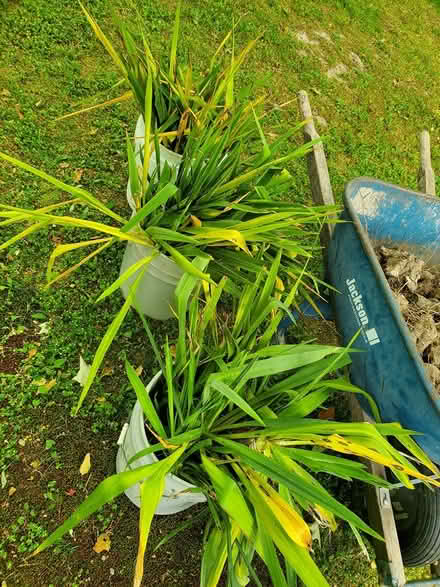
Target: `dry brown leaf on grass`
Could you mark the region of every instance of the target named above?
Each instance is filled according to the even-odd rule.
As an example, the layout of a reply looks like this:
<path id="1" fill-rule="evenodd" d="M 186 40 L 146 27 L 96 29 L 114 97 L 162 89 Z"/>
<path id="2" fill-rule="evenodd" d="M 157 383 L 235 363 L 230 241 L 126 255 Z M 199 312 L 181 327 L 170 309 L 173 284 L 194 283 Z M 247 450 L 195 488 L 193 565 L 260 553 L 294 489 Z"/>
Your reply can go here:
<path id="1" fill-rule="evenodd" d="M 108 376 L 113 374 L 114 370 L 115 369 L 111 366 L 105 366 L 102 371 L 101 376 L 102 377 Z"/>
<path id="2" fill-rule="evenodd" d="M 39 392 L 42 393 L 48 393 L 56 384 L 56 379 L 53 379 L 47 383 L 44 384 L 39 387 Z"/>
<path id="3" fill-rule="evenodd" d="M 328 407 L 330 408 L 320 410 L 318 414 L 319 419 L 326 420 L 331 420 L 335 418 L 335 408 L 333 407 Z"/>
<path id="4" fill-rule="evenodd" d="M 8 493 L 9 497 L 13 496 L 16 491 L 16 488 L 12 486 L 11 486 L 8 491 Z"/>
<path id="5" fill-rule="evenodd" d="M 73 176 L 73 180 L 75 183 L 79 183 L 81 180 L 84 170 L 83 168 L 79 168 L 75 170 Z"/>
<path id="6" fill-rule="evenodd" d="M 93 549 L 96 553 L 100 553 L 104 551 L 109 551 L 111 546 L 110 532 L 105 532 L 101 534 L 100 534 L 97 539 Z"/>
<path id="7" fill-rule="evenodd" d="M 91 466 L 91 462 L 90 453 L 87 453 L 84 458 L 79 470 L 80 474 L 83 476 L 87 474 L 90 470 Z"/>

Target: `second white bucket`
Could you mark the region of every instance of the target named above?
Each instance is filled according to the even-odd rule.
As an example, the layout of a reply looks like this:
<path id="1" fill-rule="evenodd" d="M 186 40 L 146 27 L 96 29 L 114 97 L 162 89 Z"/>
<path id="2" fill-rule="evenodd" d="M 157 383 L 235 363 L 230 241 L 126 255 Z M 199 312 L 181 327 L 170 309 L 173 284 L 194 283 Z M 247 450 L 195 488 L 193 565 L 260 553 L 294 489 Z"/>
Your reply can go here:
<path id="1" fill-rule="evenodd" d="M 165 489 L 155 513 L 159 515 L 167 515 L 181 512 L 198 503 L 206 502 L 205 496 L 201 493 L 186 493 L 184 492 L 195 487 L 181 478 L 169 473 L 165 480 Z M 140 404 L 136 401 L 131 417 L 129 425 L 122 444 L 118 450 L 116 462 L 116 469 L 118 473 L 127 470 L 127 463 L 134 455 L 150 446 L 145 432 L 143 411 Z M 125 494 L 136 506 L 140 508 L 140 485 L 136 484 L 126 490 Z M 154 453 L 140 458 L 131 464 L 130 468 L 135 468 L 157 462 Z M 146 388 L 146 394 L 155 386 L 162 375 L 160 371 L 150 382 Z"/>

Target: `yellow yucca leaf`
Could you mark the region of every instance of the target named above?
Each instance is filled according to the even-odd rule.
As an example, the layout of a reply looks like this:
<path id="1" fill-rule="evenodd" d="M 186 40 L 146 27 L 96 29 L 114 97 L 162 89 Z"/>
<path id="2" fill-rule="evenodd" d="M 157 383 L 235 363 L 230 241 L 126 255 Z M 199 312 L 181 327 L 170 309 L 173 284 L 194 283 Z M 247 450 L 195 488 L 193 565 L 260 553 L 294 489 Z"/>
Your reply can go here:
<path id="1" fill-rule="evenodd" d="M 41 222 L 33 224 L 18 234 L 15 235 L 0 245 L 0 250 L 1 250 L 6 248 L 15 242 L 37 231 L 46 226 L 49 222 Z"/>
<path id="2" fill-rule="evenodd" d="M 125 223 L 123 218 L 111 210 L 91 194 L 82 188 L 75 186 L 69 185 L 30 165 L 4 153 L 0 152 L 0 158 L 7 161 L 13 165 L 33 174 L 53 185 L 58 189 L 66 192 L 78 198 L 121 223 Z M 37 217 L 41 213 L 37 210 L 21 209 L 21 208 L 4 205 L 1 205 L 0 208 L 4 208 L 15 211 L 15 214 L 10 214 L 2 213 L 2 216 L 11 217 L 17 217 L 22 213 L 23 217 L 32 215 Z M 49 219 L 56 218 L 60 218 L 55 216 L 53 217 L 48 216 Z M 40 218 L 43 221 L 45 218 L 42 214 Z"/>
<path id="3" fill-rule="evenodd" d="M 214 230 L 208 230 L 205 232 L 198 232 L 194 235 L 199 239 L 208 240 L 213 240 L 216 246 L 220 241 L 227 241 L 232 243 L 237 246 L 245 252 L 250 255 L 251 254 L 248 248 L 245 240 L 243 236 L 239 231 L 226 229 L 218 229 Z"/>
<path id="4" fill-rule="evenodd" d="M 200 219 L 193 215 L 190 216 L 190 217 L 192 225 L 196 227 L 200 227 L 202 226 L 202 222 Z"/>
<path id="5" fill-rule="evenodd" d="M 151 523 L 158 504 L 163 494 L 165 486 L 165 471 L 162 469 L 153 474 L 152 476 L 140 484 L 140 490 L 141 502 L 139 528 L 139 542 L 133 587 L 140 587 L 142 581 L 144 569 L 144 560 Z"/>
<path id="6" fill-rule="evenodd" d="M 133 587 L 140 587 L 142 582 L 144 565 L 144 559 L 152 520 L 165 488 L 165 477 L 180 457 L 188 445 L 184 444 L 161 462 L 159 468 L 150 476 L 141 483 L 141 503 L 139 525 L 139 542 Z"/>
<path id="7" fill-rule="evenodd" d="M 218 55 L 232 34 L 232 33 L 234 29 L 231 29 L 227 34 L 223 40 L 218 47 L 211 60 L 211 65 L 210 69 L 212 69 L 215 63 L 215 61 Z M 236 26 L 235 24 L 234 27 Z"/>
<path id="8" fill-rule="evenodd" d="M 259 489 L 265 501 L 279 521 L 281 525 L 289 537 L 298 545 L 310 550 L 312 543 L 311 533 L 309 527 L 302 517 L 267 483 L 264 483 Z M 253 484 L 258 485 L 258 482 Z"/>
<path id="9" fill-rule="evenodd" d="M 99 104 L 88 107 L 82 109 L 56 118 L 55 121 L 59 121 L 67 119 L 71 117 L 85 113 L 95 109 L 108 106 L 113 104 L 120 103 L 132 99 L 133 95 L 132 91 L 127 91 L 119 97 L 108 100 Z"/>
<path id="10" fill-rule="evenodd" d="M 179 37 L 180 17 L 181 8 L 182 0 L 179 0 L 177 4 L 171 44 L 169 62 L 169 75 L 170 79 L 175 80 L 176 78 L 177 48 L 178 38 Z"/>
<path id="11" fill-rule="evenodd" d="M 153 94 L 152 85 L 152 75 L 150 74 L 147 79 L 144 108 L 144 114 L 143 112 L 145 126 L 144 135 L 144 154 L 142 178 L 143 193 L 145 193 L 147 189 L 147 180 L 149 165 L 151 150 L 150 142 L 152 115 Z"/>
<path id="12" fill-rule="evenodd" d="M 51 255 L 48 262 L 47 273 L 47 281 L 49 282 L 51 278 L 53 266 L 56 259 L 58 257 L 73 250 L 75 250 L 87 246 L 89 246 L 105 242 L 112 240 L 110 236 L 105 238 L 79 242 L 80 243 L 66 244 L 58 245 L 54 250 Z"/>
<path id="13" fill-rule="evenodd" d="M 204 292 L 206 301 L 208 302 L 209 301 L 211 297 L 210 288 L 210 284 L 206 280 L 202 280 L 202 285 Z"/>
<path id="14" fill-rule="evenodd" d="M 277 289 L 282 292 L 285 291 L 284 283 L 283 282 L 280 277 L 277 276 L 276 278 L 276 282 L 275 284 Z"/>
<path id="15" fill-rule="evenodd" d="M 201 568 L 201 584 L 205 587 L 216 587 L 220 579 L 227 557 L 227 542 L 224 528 L 218 528 L 214 525 L 209 534 L 209 537 L 204 549 Z M 240 528 L 236 522 L 232 519 L 231 524 L 231 545 L 234 545 L 235 541 L 240 533 Z"/>
<path id="16" fill-rule="evenodd" d="M 340 453 L 351 454 L 364 458 L 391 468 L 406 474 L 428 482 L 440 488 L 440 482 L 429 477 L 396 461 L 390 457 L 381 454 L 375 450 L 351 441 L 335 434 L 330 436 L 316 440 L 316 444 Z M 413 490 L 413 485 L 408 482 L 407 487 Z"/>
<path id="17" fill-rule="evenodd" d="M 59 208 L 77 203 L 81 201 L 78 197 L 74 199 L 68 200 L 40 208 L 35 211 L 41 213 L 46 213 L 50 211 L 55 210 Z M 0 226 L 6 226 L 15 223 L 21 222 L 27 219 L 26 215 L 25 213 L 21 214 L 18 212 L 14 217 L 4 221 L 0 222 Z M 9 206 L 0 205 L 0 207 L 4 206 L 5 208 L 10 210 L 14 210 L 13 206 L 9 207 Z"/>
<path id="18" fill-rule="evenodd" d="M 115 227 L 106 224 L 68 216 L 60 216 L 45 214 L 41 214 L 36 211 L 28 210 L 21 210 L 28 218 L 30 220 L 34 218 L 41 221 L 47 221 L 53 224 L 87 228 L 113 236 L 121 240 L 127 240 L 142 245 L 151 247 L 153 244 L 151 240 L 143 233 L 130 231 L 131 232 L 125 232 Z"/>
<path id="19" fill-rule="evenodd" d="M 249 42 L 247 46 L 243 49 L 237 58 L 234 58 L 232 63 L 226 70 L 224 78 L 217 88 L 216 92 L 213 97 L 212 102 L 216 106 L 221 96 L 224 92 L 233 77 L 240 67 L 244 60 L 246 56 L 255 45 L 258 39 L 256 39 Z"/>
<path id="20" fill-rule="evenodd" d="M 66 277 L 75 271 L 75 270 L 100 253 L 113 243 L 113 239 L 110 240 L 97 249 L 85 257 L 79 262 L 67 270 L 62 273 L 58 275 L 48 283 L 46 285 L 43 289 L 47 289 L 56 282 Z"/>
<path id="21" fill-rule="evenodd" d="M 99 39 L 117 66 L 122 72 L 126 78 L 128 77 L 126 69 L 122 61 L 114 48 L 97 23 L 94 19 L 88 12 L 80 1 L 80 6 L 84 13 L 97 38 Z"/>

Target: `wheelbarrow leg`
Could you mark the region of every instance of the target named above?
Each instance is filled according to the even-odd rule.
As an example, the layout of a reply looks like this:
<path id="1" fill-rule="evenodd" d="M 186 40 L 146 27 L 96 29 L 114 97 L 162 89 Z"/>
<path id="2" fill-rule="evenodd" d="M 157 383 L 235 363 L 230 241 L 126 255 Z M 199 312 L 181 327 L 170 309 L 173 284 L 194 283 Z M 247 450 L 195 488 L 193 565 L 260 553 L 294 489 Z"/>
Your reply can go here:
<path id="1" fill-rule="evenodd" d="M 307 157 L 308 172 L 311 185 L 312 197 L 315 205 L 321 206 L 326 205 L 333 206 L 335 203 L 329 175 L 326 157 L 322 141 L 314 144 L 311 151 Z M 321 139 L 315 128 L 310 104 L 307 93 L 301 90 L 298 94 L 299 105 L 303 121 L 307 121 L 303 128 L 305 142 Z M 333 227 L 331 224 L 325 224 L 320 232 L 321 244 L 325 253 L 331 238 Z"/>
<path id="2" fill-rule="evenodd" d="M 420 160 L 421 158 L 418 180 L 419 189 L 420 191 L 429 195 L 436 195 L 435 180 L 434 172 L 431 163 L 431 157 L 430 136 L 427 130 L 423 130 L 420 135 Z"/>

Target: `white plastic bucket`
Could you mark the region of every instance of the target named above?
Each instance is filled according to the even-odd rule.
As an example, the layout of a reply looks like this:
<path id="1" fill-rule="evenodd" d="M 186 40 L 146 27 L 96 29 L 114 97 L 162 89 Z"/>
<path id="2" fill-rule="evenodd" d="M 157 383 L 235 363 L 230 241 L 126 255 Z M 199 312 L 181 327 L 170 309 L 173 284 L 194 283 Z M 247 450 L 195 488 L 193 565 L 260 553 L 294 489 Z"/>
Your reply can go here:
<path id="1" fill-rule="evenodd" d="M 140 312 L 154 319 L 164 320 L 174 316 L 172 309 L 175 309 L 175 289 L 183 272 L 172 259 L 160 254 L 150 262 L 138 286 L 136 293 L 136 306 Z M 121 275 L 136 262 L 152 254 L 153 249 L 134 243 L 127 243 L 120 270 Z M 136 272 L 121 285 L 122 293 L 126 299 L 131 286 L 139 273 Z"/>
<path id="2" fill-rule="evenodd" d="M 198 503 L 206 502 L 205 496 L 201 493 L 182 493 L 195 487 L 194 486 L 174 475 L 170 474 L 166 476 L 164 494 L 158 505 L 155 513 L 159 515 L 168 515 L 180 512 Z M 127 461 L 142 450 L 150 446 L 145 432 L 143 411 L 140 404 L 136 401 L 123 442 L 118 451 L 116 461 L 116 469 L 118 473 L 127 470 Z M 125 491 L 126 496 L 138 507 L 140 507 L 140 485 L 136 484 Z M 144 465 L 151 464 L 158 461 L 153 453 L 135 460 L 128 468 L 134 469 Z M 161 376 L 161 372 L 155 375 L 146 388 L 146 394 L 155 386 Z"/>
<path id="3" fill-rule="evenodd" d="M 164 320 L 173 317 L 173 310 L 175 306 L 175 289 L 183 272 L 172 259 L 161 254 L 150 262 L 137 289 L 136 302 L 140 312 L 154 319 Z M 151 249 L 128 241 L 120 269 L 120 276 L 135 263 L 152 253 Z M 137 122 L 135 133 L 135 152 L 137 165 L 141 165 L 141 151 L 143 147 L 145 127 L 143 118 L 141 115 Z M 178 167 L 183 157 L 160 145 L 160 165 L 162 169 L 166 161 L 172 167 Z M 131 286 L 140 272 L 136 272 L 121 285 L 122 294 L 127 298 Z M 129 181 L 127 187 L 127 200 L 133 214 L 137 211 L 131 192 Z M 149 169 L 151 175 L 156 168 L 156 156 L 154 152 L 150 158 Z"/>

